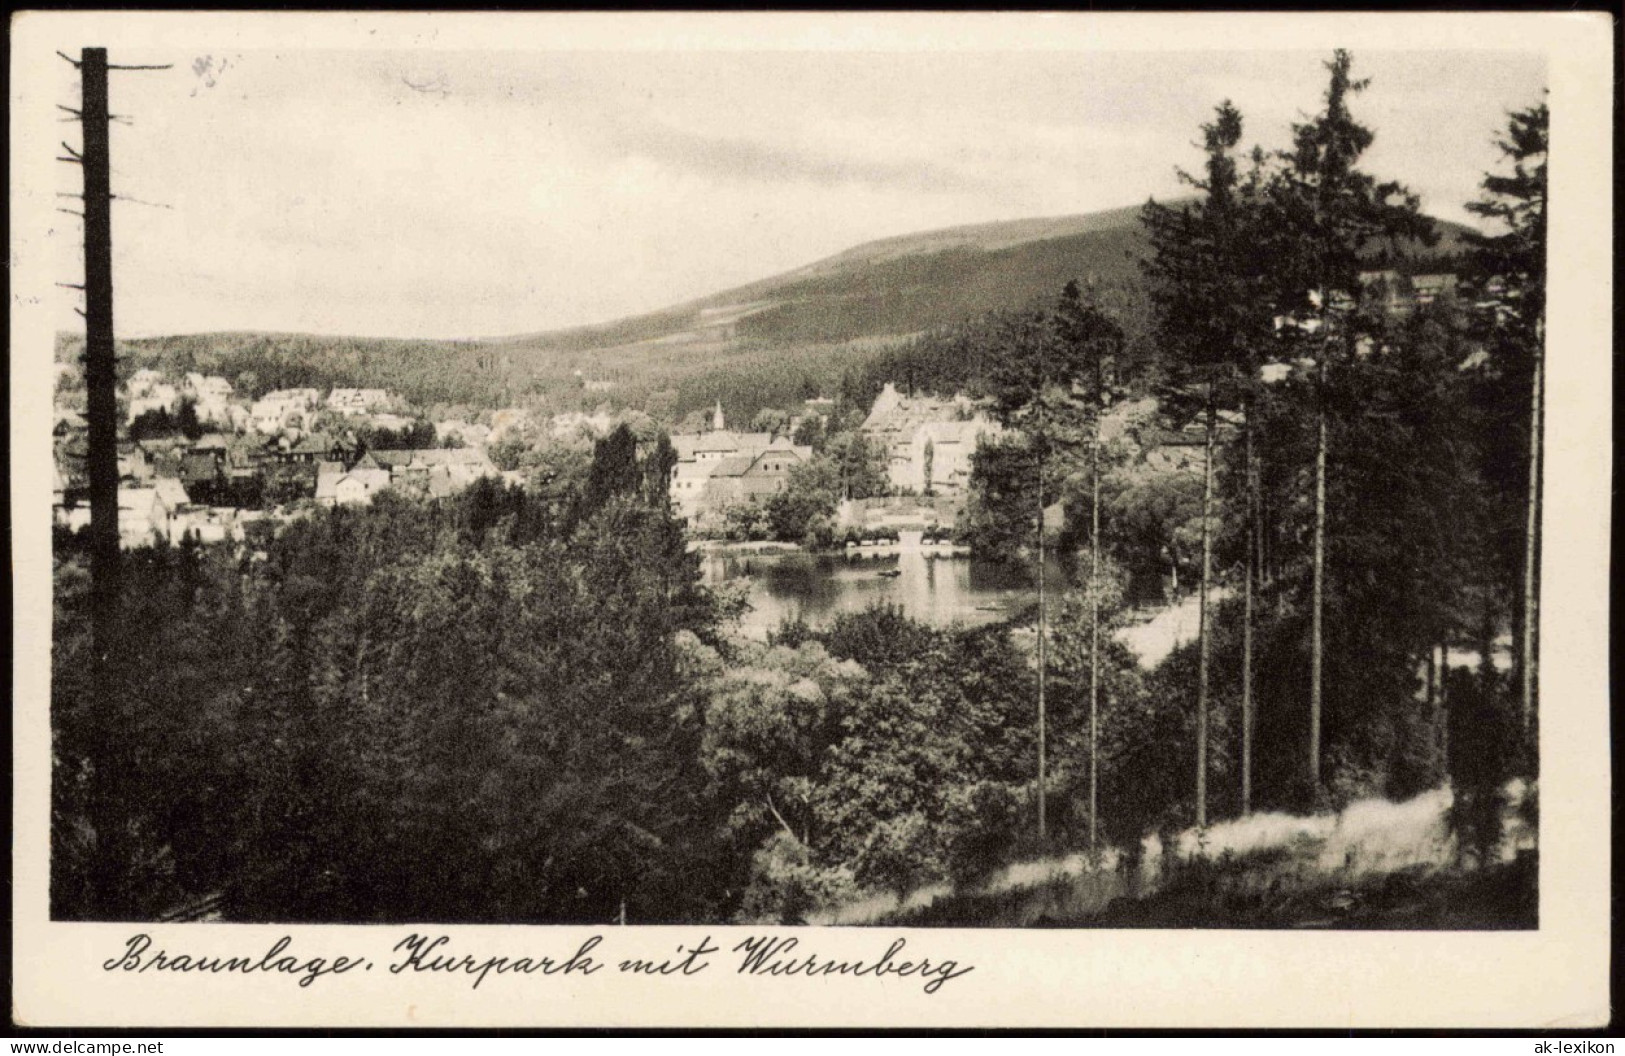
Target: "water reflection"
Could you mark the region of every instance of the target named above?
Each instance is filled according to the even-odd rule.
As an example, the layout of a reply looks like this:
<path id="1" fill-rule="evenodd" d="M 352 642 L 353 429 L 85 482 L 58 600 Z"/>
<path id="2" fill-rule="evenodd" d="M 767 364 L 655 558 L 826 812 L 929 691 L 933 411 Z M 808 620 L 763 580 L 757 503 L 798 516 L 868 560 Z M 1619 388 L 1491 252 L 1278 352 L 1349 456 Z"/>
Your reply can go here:
<path id="1" fill-rule="evenodd" d="M 814 626 L 826 626 L 842 613 L 857 613 L 876 605 L 898 605 L 909 617 L 934 626 L 979 626 L 1005 619 L 1037 596 L 1032 569 L 1027 565 L 991 562 L 966 556 L 920 551 L 867 554 L 861 551 L 832 554 L 706 554 L 701 562 L 706 583 L 714 585 L 745 578 L 750 583 L 748 598 L 751 608 L 740 625 L 746 635 L 762 639 L 786 620 L 801 619 Z M 1063 584 L 1067 577 L 1061 563 L 1051 560 L 1047 565 L 1053 586 Z"/>

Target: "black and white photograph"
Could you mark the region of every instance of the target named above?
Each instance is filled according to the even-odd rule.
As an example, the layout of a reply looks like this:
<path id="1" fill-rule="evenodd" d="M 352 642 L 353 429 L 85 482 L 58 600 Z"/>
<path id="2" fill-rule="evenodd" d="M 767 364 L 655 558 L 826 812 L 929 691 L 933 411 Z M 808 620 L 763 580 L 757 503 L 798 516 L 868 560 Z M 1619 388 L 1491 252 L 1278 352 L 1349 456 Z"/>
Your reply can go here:
<path id="1" fill-rule="evenodd" d="M 1606 696 L 1552 690 L 1553 621 L 1573 615 L 1542 574 L 1570 552 L 1550 534 L 1607 527 L 1607 358 L 1557 322 L 1561 259 L 1548 245 L 1549 143 L 1564 120 L 1551 47 L 1476 46 L 1463 34 L 1229 35 L 1230 44 L 1036 46 L 1048 29 L 1088 39 L 1086 16 L 906 16 L 889 38 L 887 16 L 808 15 L 754 39 L 727 16 L 595 15 L 595 46 L 572 47 L 570 17 L 536 15 L 476 47 L 440 15 L 366 39 L 371 14 L 330 40 L 224 34 L 32 32 L 30 65 L 12 93 L 49 124 L 12 196 L 36 346 L 12 345 L 11 370 L 48 378 L 28 416 L 30 471 L 50 478 L 48 619 L 35 626 L 39 780 L 47 922 L 118 924 L 178 943 L 200 925 L 320 926 L 535 926 L 801 936 L 801 949 L 754 954 L 792 974 L 822 972 L 812 939 L 907 935 L 911 951 L 971 931 L 1091 934 L 1336 933 L 1541 934 L 1554 901 L 1543 837 L 1567 816 L 1544 726 L 1585 721 L 1607 782 Z M 1602 438 L 1594 511 L 1555 523 L 1552 478 L 1579 464 L 1575 436 Z M 1601 420 L 1560 401 L 1577 388 L 1600 393 Z M 1607 864 L 1607 828 L 1577 838 Z"/>

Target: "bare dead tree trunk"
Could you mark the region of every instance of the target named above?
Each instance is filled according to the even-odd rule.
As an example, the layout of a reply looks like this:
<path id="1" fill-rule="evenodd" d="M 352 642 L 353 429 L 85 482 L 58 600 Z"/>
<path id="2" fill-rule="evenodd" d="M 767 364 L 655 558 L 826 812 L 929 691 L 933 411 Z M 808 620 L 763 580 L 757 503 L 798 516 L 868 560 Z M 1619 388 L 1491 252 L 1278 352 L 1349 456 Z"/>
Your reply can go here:
<path id="1" fill-rule="evenodd" d="M 1448 778 L 1450 771 L 1449 706 L 1447 692 L 1447 683 L 1449 667 L 1448 646 L 1442 642 L 1435 646 L 1437 678 L 1435 712 L 1437 747 L 1437 755 L 1442 775 Z"/>
<path id="2" fill-rule="evenodd" d="M 1537 562 L 1539 557 L 1541 460 L 1542 456 L 1543 375 L 1544 371 L 1543 326 L 1536 322 L 1529 446 L 1529 463 L 1522 593 L 1522 630 L 1519 654 L 1521 719 L 1525 734 L 1532 728 L 1535 706 L 1536 666 L 1535 630 L 1538 616 Z"/>
<path id="3" fill-rule="evenodd" d="M 1317 403 L 1317 439 L 1315 469 L 1315 507 L 1312 550 L 1311 651 L 1308 778 L 1312 794 L 1318 797 L 1321 785 L 1320 755 L 1322 715 L 1324 573 L 1328 431 L 1325 400 L 1328 349 L 1323 350 L 1318 368 Z"/>
<path id="4" fill-rule="evenodd" d="M 1037 582 L 1038 604 L 1037 622 L 1038 691 L 1038 766 L 1037 803 L 1038 834 L 1041 841 L 1046 838 L 1046 669 L 1047 665 L 1046 646 L 1046 583 L 1043 490 L 1043 458 L 1040 452 L 1038 465 L 1037 558 Z"/>
<path id="5" fill-rule="evenodd" d="M 1265 592 L 1273 582 L 1272 557 L 1266 525 L 1269 513 L 1263 490 L 1261 457 L 1255 449 L 1254 456 L 1249 464 L 1252 477 L 1250 484 L 1252 495 L 1254 520 L 1253 525 L 1252 544 L 1254 549 L 1256 576 L 1260 592 Z M 1259 413 L 1263 402 L 1261 395 L 1253 400 L 1252 413 Z M 1248 435 L 1251 442 L 1253 433 Z"/>
<path id="6" fill-rule="evenodd" d="M 1089 709 L 1089 847 L 1092 853 L 1097 849 L 1098 770 L 1099 629 L 1100 551 L 1100 452 L 1101 435 L 1100 410 L 1098 400 L 1099 380 L 1097 371 L 1097 398 L 1091 471 L 1091 539 L 1090 604 L 1090 686 Z"/>
<path id="7" fill-rule="evenodd" d="M 106 48 L 84 48 L 81 55 L 82 102 L 81 106 L 85 268 L 87 413 L 94 652 L 99 661 L 107 657 L 114 632 L 113 623 L 119 592 L 119 550 L 116 386 L 111 251 L 108 68 Z"/>
<path id="8" fill-rule="evenodd" d="M 1241 692 L 1241 812 L 1243 816 L 1250 813 L 1252 789 L 1253 700 L 1252 689 L 1254 580 L 1259 568 L 1257 539 L 1259 534 L 1257 479 L 1254 466 L 1253 419 L 1255 401 L 1250 394 L 1244 409 L 1247 528 L 1246 558 L 1244 575 Z"/>
<path id="9" fill-rule="evenodd" d="M 1430 746 L 1434 765 L 1439 770 L 1439 776 L 1443 777 L 1442 756 L 1440 749 L 1440 727 L 1441 717 L 1439 705 L 1439 685 L 1441 677 L 1440 660 L 1436 646 L 1429 645 L 1425 671 L 1424 701 L 1426 708 Z"/>
<path id="10" fill-rule="evenodd" d="M 1212 555 L 1211 509 L 1213 486 L 1213 454 L 1216 425 L 1216 410 L 1213 383 L 1209 380 L 1205 421 L 1205 443 L 1204 486 L 1202 508 L 1202 566 L 1199 590 L 1199 635 L 1197 725 L 1196 824 L 1199 829 L 1206 826 L 1207 769 L 1210 641 L 1211 637 L 1209 607 Z"/>

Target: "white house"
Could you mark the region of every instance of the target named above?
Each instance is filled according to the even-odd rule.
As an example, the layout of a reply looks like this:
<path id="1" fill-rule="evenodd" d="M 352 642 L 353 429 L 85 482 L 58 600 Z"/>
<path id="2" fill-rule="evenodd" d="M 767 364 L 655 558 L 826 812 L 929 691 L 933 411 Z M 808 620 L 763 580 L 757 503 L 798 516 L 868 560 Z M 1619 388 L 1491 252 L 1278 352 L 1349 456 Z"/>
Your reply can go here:
<path id="1" fill-rule="evenodd" d="M 170 477 L 157 477 L 152 480 L 152 488 L 158 493 L 158 497 L 172 514 L 191 502 L 182 482 L 178 478 Z"/>
<path id="2" fill-rule="evenodd" d="M 162 410 L 172 414 L 178 410 L 181 395 L 175 386 L 160 382 L 142 387 L 142 395 L 132 395 L 129 400 L 128 413 L 128 420 L 132 422 L 143 414 L 152 411 Z"/>
<path id="3" fill-rule="evenodd" d="M 315 499 L 321 505 L 362 504 L 370 503 L 375 495 L 389 486 L 392 480 L 389 469 L 357 468 L 345 473 L 341 464 L 325 462 L 319 466 Z M 338 466 L 330 471 L 329 466 Z"/>
<path id="4" fill-rule="evenodd" d="M 163 383 L 164 378 L 161 372 L 148 368 L 144 368 L 134 372 L 127 383 L 127 392 L 132 398 L 148 396 L 154 387 Z"/>
<path id="5" fill-rule="evenodd" d="M 171 518 L 174 511 L 163 499 L 156 487 L 119 487 L 118 492 L 118 525 L 121 545 L 127 548 L 150 545 L 171 538 Z"/>
<path id="6" fill-rule="evenodd" d="M 196 372 L 188 372 L 183 380 L 183 392 L 201 401 L 206 398 L 228 399 L 232 395 L 233 387 L 227 379 L 218 376 L 206 375 Z"/>
<path id="7" fill-rule="evenodd" d="M 250 423 L 255 431 L 268 435 L 275 435 L 292 426 L 308 426 L 307 415 L 320 401 L 320 394 L 313 388 L 275 390 L 255 401 L 249 411 Z"/>
<path id="8" fill-rule="evenodd" d="M 905 396 L 887 382 L 860 429 L 864 436 L 885 451 L 888 477 L 893 487 L 922 494 L 927 491 L 962 492 L 968 483 L 971 456 L 981 436 L 1001 433 L 1001 427 L 981 413 L 968 397 L 960 395 L 950 398 Z"/>
<path id="9" fill-rule="evenodd" d="M 387 391 L 382 389 L 334 388 L 327 398 L 327 408 L 343 413 L 363 413 L 386 406 L 391 401 Z"/>
<path id="10" fill-rule="evenodd" d="M 998 435 L 1002 430 L 1000 425 L 980 415 L 968 420 L 927 422 L 918 427 L 909 443 L 907 460 L 901 463 L 890 463 L 898 469 L 892 474 L 894 483 L 922 494 L 929 491 L 955 495 L 968 490 L 972 455 L 981 437 Z"/>
<path id="11" fill-rule="evenodd" d="M 713 468 L 720 463 L 712 462 L 680 461 L 672 467 L 669 494 L 674 512 L 681 518 L 691 521 L 697 518 L 702 510 L 706 483 Z"/>
<path id="12" fill-rule="evenodd" d="M 758 478 L 767 473 L 782 487 L 782 473 L 791 461 L 803 461 L 811 457 L 811 448 L 793 447 L 786 441 L 776 441 L 772 433 L 743 433 L 727 430 L 720 402 L 714 411 L 711 429 L 700 433 L 671 435 L 670 440 L 677 458 L 669 477 L 668 493 L 675 512 L 685 519 L 692 521 L 728 502 L 741 501 L 751 489 L 762 486 Z M 775 465 L 772 471 L 757 464 L 758 457 L 776 446 L 788 452 L 784 466 Z M 717 475 L 724 470 L 725 481 Z"/>

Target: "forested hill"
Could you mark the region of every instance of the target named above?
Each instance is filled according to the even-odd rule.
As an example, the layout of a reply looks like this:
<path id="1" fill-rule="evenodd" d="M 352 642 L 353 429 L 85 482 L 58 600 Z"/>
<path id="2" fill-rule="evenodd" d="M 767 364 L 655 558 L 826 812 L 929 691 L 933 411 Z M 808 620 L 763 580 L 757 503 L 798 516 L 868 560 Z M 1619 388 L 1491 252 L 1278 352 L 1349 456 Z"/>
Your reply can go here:
<path id="1" fill-rule="evenodd" d="M 901 338 L 1001 309 L 1014 309 L 1052 298 L 1068 280 L 1093 278 L 1104 304 L 1120 318 L 1131 339 L 1144 334 L 1146 313 L 1137 264 L 1147 249 L 1138 206 L 1067 217 L 1028 219 L 944 229 L 866 243 L 799 269 L 661 311 L 592 326 L 479 341 L 454 342 L 243 333 L 192 335 L 127 342 L 129 365 L 250 375 L 252 390 L 297 385 L 369 385 L 389 387 L 422 404 L 463 402 L 489 406 L 534 397 L 561 409 L 600 402 L 641 407 L 658 393 L 661 405 L 680 414 L 723 398 L 744 413 L 816 390 L 830 394 L 843 373 Z M 1412 249 L 1418 267 L 1457 253 L 1466 229 L 1441 221 L 1438 246 Z M 576 373 L 608 384 L 584 393 Z M 73 342 L 65 342 L 58 358 L 74 355 Z"/>
<path id="2" fill-rule="evenodd" d="M 496 343 L 512 348 L 557 349 L 609 348 L 635 342 L 726 335 L 784 345 L 839 342 L 916 333 L 993 310 L 1015 308 L 1053 297 L 1068 280 L 1092 277 L 1105 290 L 1136 286 L 1147 245 L 1138 205 L 1082 215 L 1016 220 L 943 229 L 865 243 L 802 268 L 655 313 L 596 326 L 498 339 Z M 1408 247 L 1406 251 L 1427 262 L 1458 251 L 1465 228 L 1439 220 L 1440 242 L 1434 248 Z"/>
<path id="3" fill-rule="evenodd" d="M 867 242 L 804 267 L 661 311 L 599 325 L 496 339 L 507 346 L 558 349 L 604 348 L 634 342 L 733 329 L 737 335 L 782 343 L 839 341 L 916 332 L 992 310 L 1018 307 L 1051 294 L 1069 279 L 1094 274 L 1103 282 L 1132 280 L 1145 248 L 1138 206 L 1088 214 L 968 225 Z"/>

